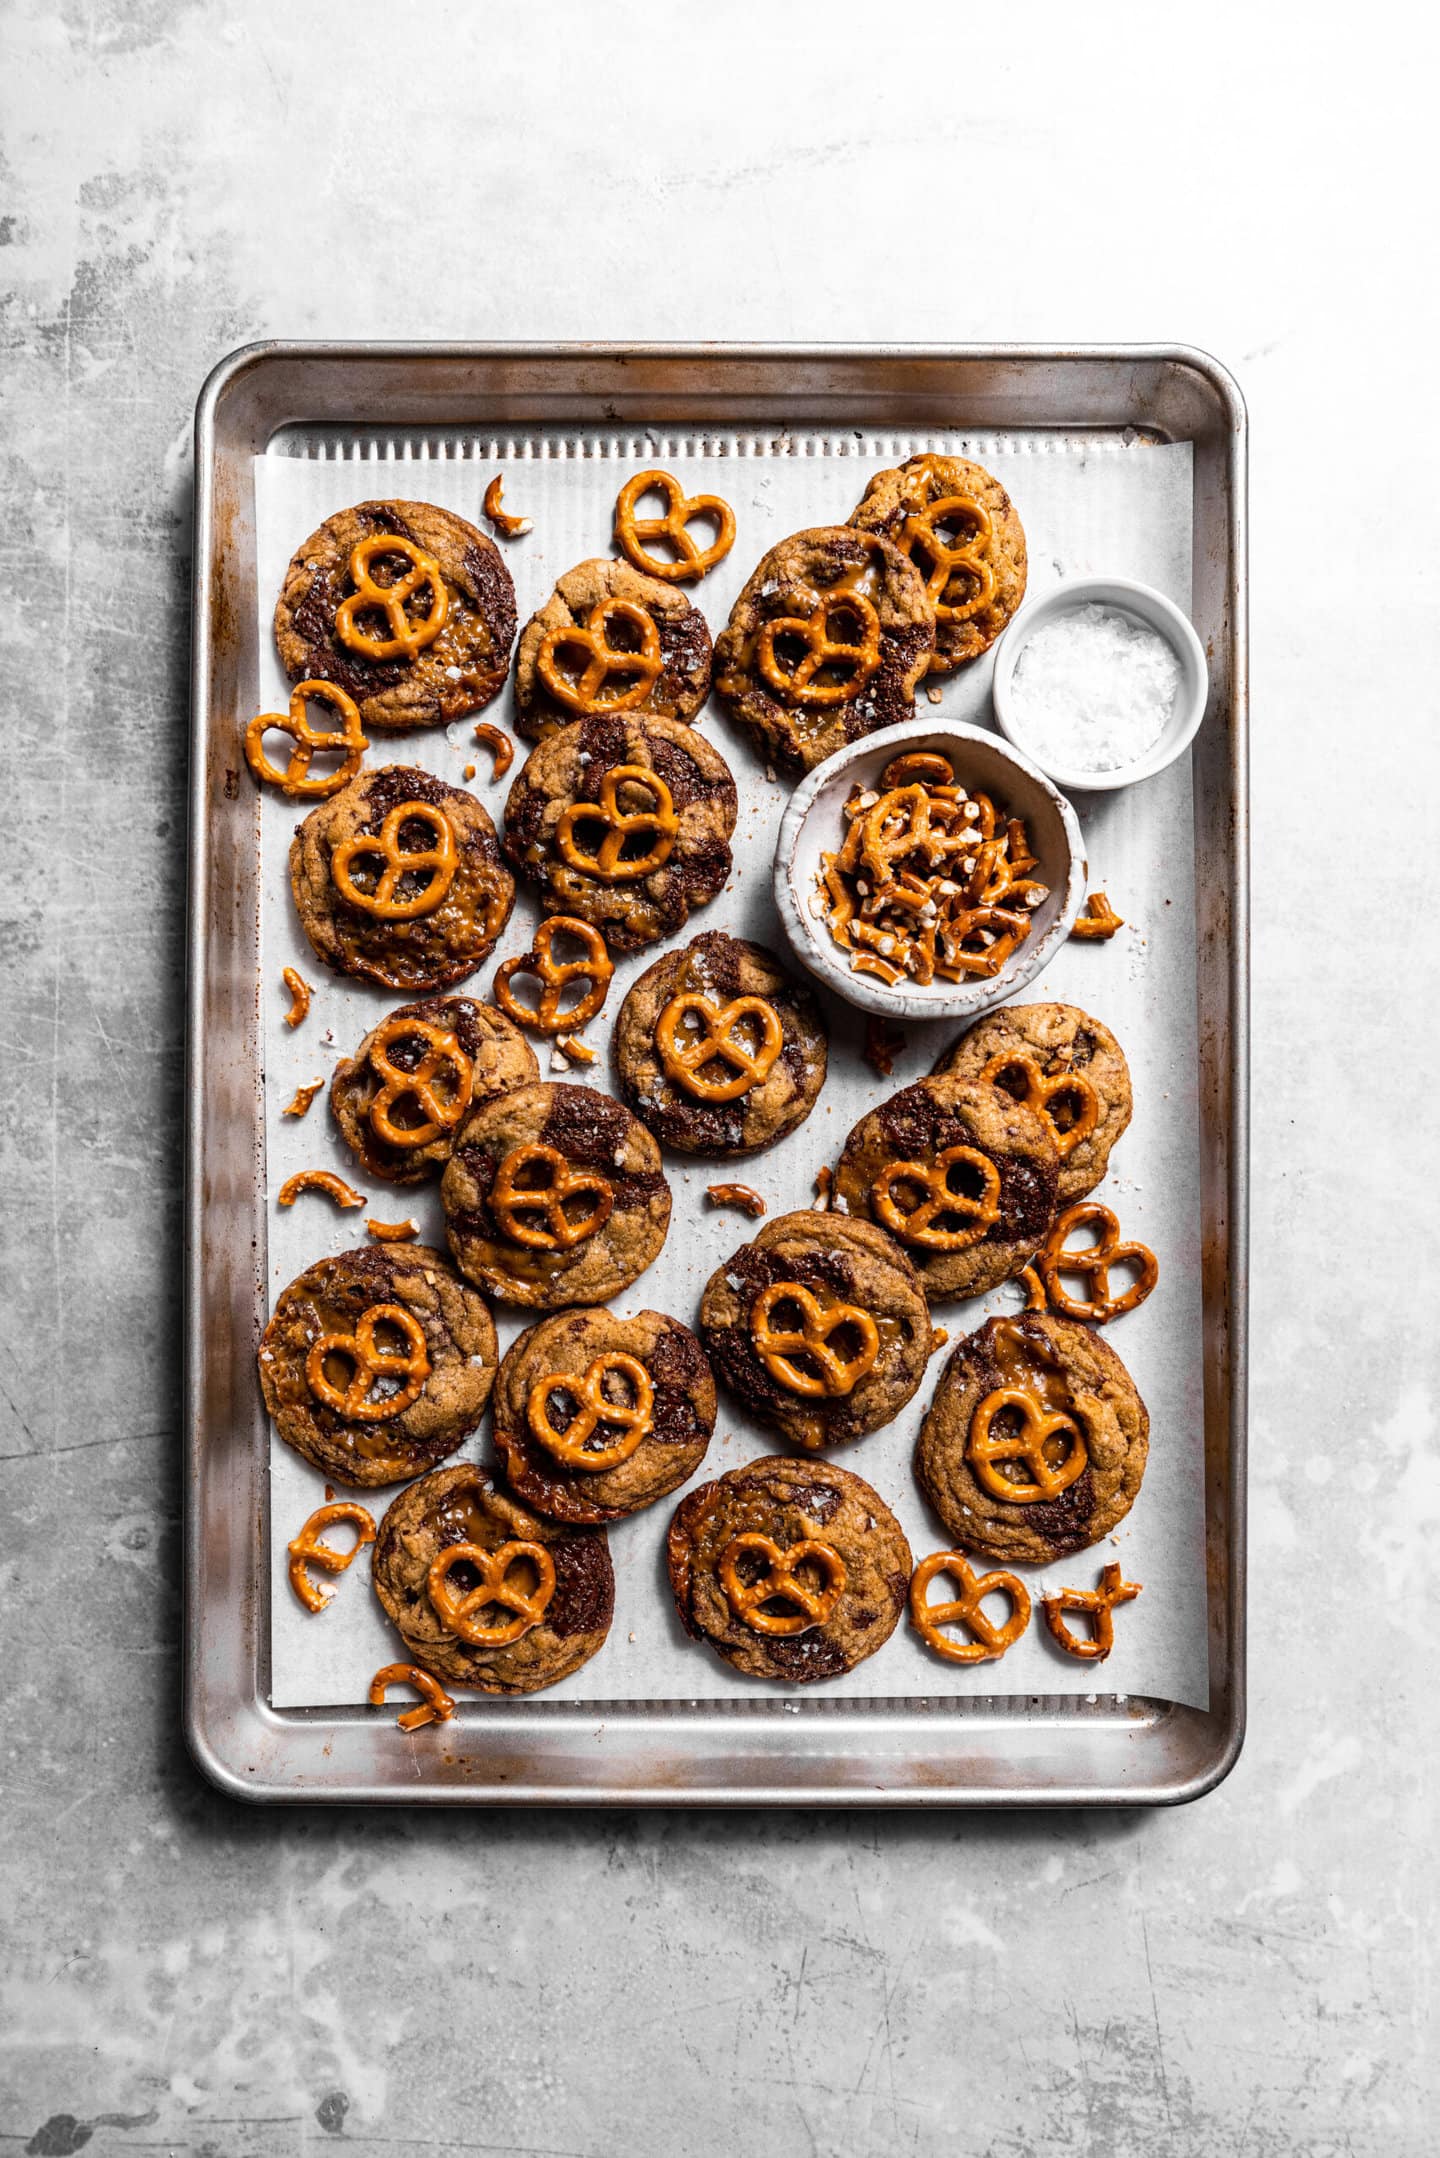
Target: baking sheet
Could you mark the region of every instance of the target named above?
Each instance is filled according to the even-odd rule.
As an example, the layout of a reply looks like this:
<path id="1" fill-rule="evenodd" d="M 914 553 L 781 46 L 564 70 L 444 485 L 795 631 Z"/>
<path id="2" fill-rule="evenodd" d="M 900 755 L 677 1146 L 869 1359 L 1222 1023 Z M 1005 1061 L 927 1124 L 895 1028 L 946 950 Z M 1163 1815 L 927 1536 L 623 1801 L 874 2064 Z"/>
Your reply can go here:
<path id="1" fill-rule="evenodd" d="M 1192 836 L 1189 758 L 1136 790 L 1077 801 L 1093 870 L 1130 924 L 1109 945 L 1069 945 L 1029 994 L 1084 1004 L 1115 1029 L 1131 1061 L 1137 1112 L 1097 1196 L 1160 1255 L 1161 1284 L 1149 1302 L 1108 1331 L 1151 1409 L 1151 1456 L 1141 1497 L 1113 1540 L 1051 1566 L 1026 1570 L 1037 1616 L 1003 1663 L 963 1670 L 929 1655 L 903 1624 L 880 1653 L 844 1678 L 797 1690 L 745 1681 L 681 1632 L 663 1583 L 662 1538 L 676 1497 L 609 1529 L 617 1592 L 615 1625 L 601 1654 L 540 1700 L 599 1702 L 807 1697 L 1096 1696 L 1098 1673 L 1054 1650 L 1039 1615 L 1038 1596 L 1061 1584 L 1092 1586 L 1101 1563 L 1118 1557 L 1145 1593 L 1121 1615 L 1103 1689 L 1207 1707 Z M 715 633 L 760 553 L 790 530 L 846 518 L 873 471 L 927 448 L 977 457 L 1011 489 L 1027 529 L 1033 596 L 1068 576 L 1109 573 L 1140 578 L 1190 606 L 1191 450 L 1131 434 L 790 433 L 772 435 L 537 433 L 513 439 L 330 444 L 324 454 L 256 458 L 258 676 L 265 707 L 283 710 L 288 691 L 271 639 L 270 614 L 290 552 L 330 512 L 372 494 L 428 498 L 478 522 L 482 490 L 497 468 L 506 470 L 506 508 L 535 518 L 534 532 L 502 549 L 516 583 L 521 624 L 574 562 L 608 551 L 614 496 L 628 472 L 658 462 L 694 491 L 721 492 L 738 514 L 737 546 L 695 593 Z M 414 1213 L 427 1240 L 445 1248 L 437 1191 L 367 1183 L 331 1126 L 323 1094 L 303 1121 L 281 1117 L 297 1083 L 328 1075 L 397 996 L 326 973 L 307 946 L 289 896 L 286 856 L 298 810 L 268 789 L 260 805 L 262 1004 L 266 1025 L 265 1115 L 269 1192 L 298 1167 L 329 1166 L 351 1177 L 383 1218 Z M 319 1620 L 301 1611 L 285 1579 L 285 1542 L 323 1496 L 323 1479 L 272 1438 L 271 1700 L 283 1708 L 351 1704 L 398 1647 L 369 1591 L 363 1556 Z M 923 1074 L 956 1030 L 949 1023 L 910 1027 L 907 1050 L 883 1082 L 860 1059 L 864 1019 L 831 1001 L 832 1055 L 828 1084 L 810 1120 L 781 1145 L 735 1170 L 766 1193 L 771 1216 L 812 1202 L 816 1168 L 834 1158 L 853 1121 L 888 1092 Z M 768 890 L 774 839 L 786 797 L 714 702 L 701 722 L 734 769 L 741 796 L 732 884 L 685 932 L 719 926 L 784 951 Z M 616 1303 L 621 1310 L 658 1307 L 693 1325 L 705 1279 L 755 1229 L 703 1197 L 718 1165 L 667 1155 L 676 1212 L 662 1257 Z M 943 1357 L 896 1423 L 833 1457 L 872 1482 L 901 1519 L 917 1558 L 946 1542 L 914 1487 L 909 1455 Z M 364 1240 L 364 1217 L 307 1197 L 287 1213 L 270 1206 L 267 1264 L 271 1298 L 313 1259 Z M 498 826 L 510 777 L 494 786 L 469 720 L 413 737 L 373 739 L 368 762 L 412 762 L 458 782 L 467 762 Z M 716 1437 L 695 1482 L 779 1448 L 723 1395 Z M 990 724 L 988 659 L 942 685 L 939 706 L 919 700 L 918 715 Z M 619 965 L 606 1012 L 586 1031 L 602 1060 L 564 1075 L 570 1083 L 607 1085 L 609 1024 L 657 948 Z M 1013 1287 L 936 1311 L 953 1339 L 1019 1300 Z M 280 972 L 296 964 L 315 988 L 310 1019 L 290 1034 Z M 538 910 L 523 887 L 500 951 L 524 950 Z M 528 1319 L 496 1310 L 502 1351 Z M 509 689 L 483 716 L 510 725 Z M 465 987 L 488 995 L 494 959 Z M 390 1492 L 365 1499 L 378 1519 Z M 461 1453 L 486 1455 L 482 1432 Z"/>

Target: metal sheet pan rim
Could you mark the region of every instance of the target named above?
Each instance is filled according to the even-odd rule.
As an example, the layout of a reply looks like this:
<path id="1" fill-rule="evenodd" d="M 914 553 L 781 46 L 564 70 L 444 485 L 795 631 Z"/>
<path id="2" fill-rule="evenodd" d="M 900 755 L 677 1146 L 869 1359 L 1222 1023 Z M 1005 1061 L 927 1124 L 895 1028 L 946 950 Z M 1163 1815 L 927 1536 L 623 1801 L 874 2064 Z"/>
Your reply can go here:
<path id="1" fill-rule="evenodd" d="M 1248 1208 L 1248 923 L 1246 409 L 1237 382 L 1220 361 L 1190 345 L 634 344 L 486 342 L 451 345 L 261 341 L 240 348 L 218 363 L 201 390 L 196 409 L 189 875 L 187 906 L 187 1094 L 184 1408 L 186 1420 L 184 1729 L 196 1764 L 223 1791 L 251 1802 L 777 1806 L 796 1803 L 836 1807 L 1149 1805 L 1187 1803 L 1222 1782 L 1239 1756 L 1245 1731 L 1245 1506 Z M 965 1748 L 937 1746 L 941 1725 L 917 1714 L 914 1737 L 929 1759 L 923 1777 L 871 1787 L 776 1776 L 771 1764 L 757 1762 L 751 1780 L 735 1781 L 736 1753 L 727 1748 L 725 1777 L 637 1779 L 602 1741 L 585 1781 L 375 1781 L 325 1774 L 317 1736 L 334 1723 L 305 1718 L 311 1761 L 284 1774 L 258 1774 L 235 1754 L 280 1720 L 257 1695 L 217 1702 L 206 1669 L 201 1531 L 207 1462 L 203 1399 L 204 1088 L 207 1051 L 205 1004 L 211 869 L 207 781 L 212 672 L 217 424 L 225 397 L 248 374 L 274 364 L 364 365 L 380 361 L 431 372 L 439 365 L 623 366 L 641 376 L 647 364 L 897 366 L 1056 368 L 1185 369 L 1202 380 L 1224 420 L 1226 673 L 1231 845 L 1227 966 L 1227 1149 L 1224 1322 L 1228 1357 L 1223 1712 L 1173 1712 L 1207 1728 L 1199 1759 L 1189 1773 L 1071 1783 L 1063 1776 L 1001 1784 L 965 1776 Z M 775 418 L 814 424 L 814 410 L 778 385 L 765 394 Z M 837 1710 L 824 1721 L 827 1737 L 854 1723 L 857 1739 L 875 1731 L 874 1719 Z M 398 411 L 368 415 L 346 414 L 356 425 L 418 425 Z M 270 435 L 292 420 L 323 418 L 322 410 L 273 414 Z M 647 393 L 654 419 L 663 419 L 663 392 Z M 683 1753 L 683 1720 L 670 1731 Z M 1055 426 L 1086 424 L 1058 413 Z M 1030 416 L 1015 425 L 1046 425 Z"/>

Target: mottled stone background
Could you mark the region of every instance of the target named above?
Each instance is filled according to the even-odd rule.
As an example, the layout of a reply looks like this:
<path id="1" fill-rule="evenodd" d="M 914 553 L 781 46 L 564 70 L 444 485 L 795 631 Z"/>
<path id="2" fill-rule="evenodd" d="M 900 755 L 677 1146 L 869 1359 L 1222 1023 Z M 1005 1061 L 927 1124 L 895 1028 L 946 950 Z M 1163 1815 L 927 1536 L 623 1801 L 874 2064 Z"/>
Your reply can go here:
<path id="1" fill-rule="evenodd" d="M 1401 10 L 1021 6 L 997 11 L 767 4 L 218 5 L 218 0 L 8 0 L 3 55 L 4 518 L 0 521 L 4 787 L 4 1452 L 4 2002 L 0 2142 L 31 2153 L 163 2151 L 260 2158 L 339 2143 L 575 2158 L 753 2154 L 1413 2154 L 1436 2148 L 1434 1827 L 1435 1241 L 1433 874 L 1440 668 L 1434 384 L 1434 112 Z M 1226 1787 L 1182 1813 L 1024 1819 L 388 1816 L 246 1813 L 207 1792 L 177 1737 L 180 998 L 191 412 L 201 378 L 226 349 L 268 336 L 1191 339 L 1234 366 L 1253 408 L 1257 907 L 1252 1728 Z"/>

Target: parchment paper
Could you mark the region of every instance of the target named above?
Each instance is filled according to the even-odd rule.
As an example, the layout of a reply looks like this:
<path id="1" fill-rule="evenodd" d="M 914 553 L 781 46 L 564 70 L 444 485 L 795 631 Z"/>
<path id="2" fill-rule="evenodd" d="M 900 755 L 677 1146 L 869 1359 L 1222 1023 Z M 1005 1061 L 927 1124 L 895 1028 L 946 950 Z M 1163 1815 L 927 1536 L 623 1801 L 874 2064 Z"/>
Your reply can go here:
<path id="1" fill-rule="evenodd" d="M 1160 1256 L 1160 1285 L 1148 1303 L 1107 1330 L 1151 1410 L 1150 1458 L 1141 1496 L 1114 1539 L 1026 1575 L 1036 1607 L 1029 1631 L 1001 1663 L 958 1668 L 928 1654 L 903 1621 L 884 1649 L 843 1679 L 795 1690 L 745 1680 L 681 1631 L 665 1586 L 662 1542 L 677 1496 L 609 1529 L 617 1582 L 615 1625 L 601 1654 L 544 1699 L 595 1701 L 805 1696 L 1144 1695 L 1207 1706 L 1191 790 L 1188 758 L 1135 789 L 1077 800 L 1093 874 L 1128 923 L 1110 944 L 1070 944 L 1026 995 L 1077 1002 L 1111 1025 L 1130 1059 L 1137 1111 L 1098 1194 Z M 522 625 L 566 568 L 609 550 L 614 497 L 628 473 L 653 463 L 733 504 L 740 528 L 734 550 L 695 593 L 715 634 L 760 554 L 791 530 L 847 519 L 873 472 L 927 448 L 976 457 L 1010 489 L 1027 529 L 1032 596 L 1070 575 L 1113 573 L 1148 581 L 1187 609 L 1190 601 L 1190 449 L 1117 434 L 602 435 L 574 432 L 495 440 L 333 445 L 321 456 L 274 450 L 256 460 L 259 679 L 266 709 L 285 709 L 288 689 L 273 646 L 271 614 L 289 555 L 330 512 L 373 495 L 430 499 L 479 523 L 484 485 L 503 468 L 507 509 L 535 518 L 531 535 L 501 547 L 516 584 Z M 262 1002 L 267 1021 L 266 1123 L 271 1296 L 317 1257 L 364 1242 L 364 1216 L 310 1196 L 281 1213 L 272 1195 L 296 1168 L 332 1166 L 357 1184 L 383 1219 L 415 1214 L 427 1241 L 446 1249 L 436 1187 L 398 1188 L 367 1179 L 337 1137 L 323 1093 L 303 1121 L 280 1115 L 298 1083 L 329 1074 L 398 996 L 329 974 L 307 946 L 289 892 L 286 849 L 301 811 L 267 789 L 262 806 Z M 665 1251 L 616 1306 L 661 1309 L 693 1326 L 707 1276 L 755 1231 L 743 1216 L 705 1201 L 706 1183 L 737 1174 L 765 1192 L 771 1216 L 812 1203 L 816 1168 L 835 1158 L 853 1121 L 889 1092 L 924 1074 L 956 1029 L 916 1025 L 888 1081 L 862 1063 L 863 1019 L 833 1002 L 830 1077 L 811 1119 L 778 1147 L 733 1169 L 667 1154 L 675 1210 Z M 323 1496 L 323 1478 L 271 1436 L 273 1701 L 281 1707 L 357 1702 L 376 1667 L 401 1652 L 369 1588 L 367 1555 L 329 1586 L 339 1591 L 322 1617 L 307 1616 L 287 1586 L 285 1543 Z M 787 952 L 768 892 L 774 841 L 786 797 L 714 700 L 700 722 L 731 764 L 741 794 L 732 885 L 684 933 L 718 926 Z M 941 1352 L 916 1398 L 889 1428 L 838 1450 L 834 1458 L 872 1483 L 901 1519 L 916 1558 L 946 1544 L 910 1473 L 914 1437 L 948 1352 Z M 1116 1617 L 1116 1649 L 1101 1674 L 1054 1649 L 1040 1615 L 1039 1595 L 1062 1585 L 1090 1587 L 1112 1557 L 1144 1591 Z M 472 786 L 500 825 L 506 792 L 465 723 L 401 738 L 373 737 L 367 763 L 411 762 L 459 783 L 466 762 L 478 766 Z M 695 1483 L 782 1447 L 723 1395 L 716 1436 Z M 941 706 L 918 699 L 917 714 L 991 724 L 988 657 L 942 685 Z M 605 1013 L 586 1030 L 601 1059 L 565 1079 L 607 1087 L 609 1030 L 629 985 L 658 952 L 620 963 Z M 985 1299 L 936 1309 L 952 1340 L 1020 1299 L 1011 1285 Z M 297 965 L 315 988 L 311 1016 L 294 1034 L 284 1028 L 284 966 Z M 526 949 L 537 909 L 523 886 L 500 954 Z M 496 1310 L 502 1352 L 529 1318 Z M 509 688 L 483 716 L 507 728 L 513 719 Z M 488 998 L 496 959 L 461 987 Z M 362 1498 L 377 1519 L 401 1487 Z M 485 1431 L 454 1457 L 487 1455 Z"/>

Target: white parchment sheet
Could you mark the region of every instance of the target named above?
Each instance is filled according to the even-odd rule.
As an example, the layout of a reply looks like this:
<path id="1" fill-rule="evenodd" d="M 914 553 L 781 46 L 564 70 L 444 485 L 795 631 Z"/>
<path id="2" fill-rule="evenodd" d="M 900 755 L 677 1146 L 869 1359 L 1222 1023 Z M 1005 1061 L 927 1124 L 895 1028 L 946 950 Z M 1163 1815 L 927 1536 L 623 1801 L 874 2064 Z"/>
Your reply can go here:
<path id="1" fill-rule="evenodd" d="M 1153 1298 L 1107 1330 L 1151 1410 L 1150 1458 L 1142 1493 L 1114 1540 L 1027 1574 L 1035 1609 L 1029 1632 L 1001 1663 L 962 1669 L 928 1654 L 903 1621 L 886 1646 L 847 1677 L 796 1690 L 744 1680 L 681 1631 L 664 1583 L 663 1538 L 677 1496 L 608 1530 L 616 1574 L 615 1625 L 601 1654 L 546 1698 L 602 1701 L 803 1695 L 877 1697 L 1118 1692 L 1207 1706 L 1191 790 L 1188 758 L 1133 791 L 1078 801 L 1095 884 L 1105 887 L 1128 925 L 1110 944 L 1070 943 L 1028 994 L 1089 1008 L 1116 1031 L 1133 1069 L 1136 1114 L 1098 1194 L 1161 1259 Z M 288 689 L 272 643 L 271 613 L 290 554 L 328 514 L 366 497 L 431 499 L 477 522 L 488 478 L 505 471 L 505 508 L 534 518 L 532 534 L 501 547 L 516 584 L 521 625 L 575 562 L 609 552 L 614 497 L 628 473 L 655 463 L 733 504 L 739 528 L 734 551 L 694 592 L 715 634 L 762 552 L 789 531 L 847 519 L 873 472 L 927 448 L 975 457 L 1011 491 L 1028 532 L 1032 596 L 1070 575 L 1112 573 L 1142 579 L 1190 606 L 1190 450 L 1116 435 L 610 435 L 559 433 L 374 449 L 335 444 L 323 457 L 272 452 L 256 460 L 259 680 L 265 709 L 285 709 Z M 364 1217 L 311 1195 L 283 1213 L 272 1202 L 283 1178 L 304 1166 L 329 1166 L 352 1178 L 382 1219 L 416 1214 L 427 1242 L 446 1248 L 436 1187 L 394 1188 L 366 1178 L 337 1137 L 323 1093 L 302 1121 L 281 1116 L 298 1083 L 329 1074 L 398 996 L 327 973 L 304 940 L 289 892 L 286 850 L 302 810 L 268 789 L 261 806 L 270 1296 L 314 1259 L 364 1241 Z M 955 1029 L 915 1025 L 888 1081 L 862 1062 L 863 1019 L 831 1002 L 831 1074 L 811 1119 L 774 1150 L 733 1167 L 667 1155 L 674 1210 L 666 1249 L 616 1306 L 660 1309 L 693 1326 L 707 1276 L 755 1231 L 743 1215 L 708 1205 L 706 1183 L 738 1174 L 765 1193 L 771 1216 L 812 1203 L 816 1169 L 835 1158 L 854 1120 L 887 1093 L 925 1074 Z M 272 1438 L 273 1702 L 286 1707 L 362 1701 L 372 1672 L 401 1651 L 368 1586 L 368 1554 L 329 1586 L 339 1591 L 322 1617 L 307 1616 L 287 1586 L 285 1543 L 323 1496 L 323 1478 Z M 740 795 L 733 882 L 684 932 L 721 927 L 786 952 L 769 894 L 773 844 L 786 797 L 714 700 L 700 722 L 733 767 Z M 836 1460 L 871 1481 L 902 1522 L 916 1558 L 946 1544 L 910 1473 L 913 1442 L 946 1352 L 895 1424 L 837 1452 Z M 1144 1589 L 1116 1618 L 1116 1647 L 1102 1674 L 1057 1652 L 1044 1626 L 1038 1598 L 1061 1584 L 1090 1587 L 1110 1558 Z M 472 720 L 403 738 L 373 738 L 367 763 L 411 762 L 459 783 L 466 763 L 498 827 L 510 781 L 490 782 L 490 756 L 471 739 Z M 716 1436 L 696 1483 L 781 1447 L 722 1394 Z M 991 724 L 988 657 L 942 685 L 942 706 L 918 700 L 918 715 Z M 587 1032 L 601 1059 L 569 1082 L 607 1086 L 609 1028 L 632 981 L 659 953 L 657 947 L 619 965 L 606 1010 Z M 952 1339 L 1020 1301 L 1012 1285 L 983 1300 L 936 1308 Z M 288 1032 L 281 969 L 295 964 L 315 988 L 309 1020 Z M 499 955 L 526 949 L 538 910 L 523 886 Z M 502 1351 L 532 1316 L 496 1311 Z M 483 716 L 508 728 L 513 718 L 509 688 Z M 489 997 L 495 960 L 462 987 Z M 393 1492 L 361 1496 L 378 1519 Z M 484 1431 L 462 1453 L 486 1455 Z"/>

